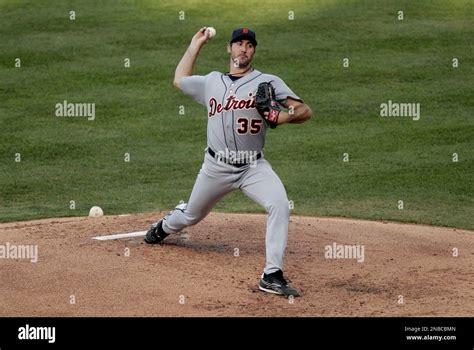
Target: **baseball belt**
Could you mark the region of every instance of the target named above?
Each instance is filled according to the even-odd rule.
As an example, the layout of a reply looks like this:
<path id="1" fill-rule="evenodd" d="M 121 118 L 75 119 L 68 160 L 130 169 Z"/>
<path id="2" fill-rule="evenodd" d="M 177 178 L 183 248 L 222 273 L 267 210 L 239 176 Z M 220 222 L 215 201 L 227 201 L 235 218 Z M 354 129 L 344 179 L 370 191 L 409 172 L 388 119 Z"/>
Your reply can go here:
<path id="1" fill-rule="evenodd" d="M 208 147 L 207 151 L 211 156 L 212 157 L 227 164 L 231 165 L 238 168 L 245 166 L 251 163 L 252 162 L 237 161 L 233 162 L 226 158 L 218 154 L 209 147 Z M 255 160 L 257 160 L 261 158 L 262 157 L 262 153 L 260 151 L 256 156 Z"/>

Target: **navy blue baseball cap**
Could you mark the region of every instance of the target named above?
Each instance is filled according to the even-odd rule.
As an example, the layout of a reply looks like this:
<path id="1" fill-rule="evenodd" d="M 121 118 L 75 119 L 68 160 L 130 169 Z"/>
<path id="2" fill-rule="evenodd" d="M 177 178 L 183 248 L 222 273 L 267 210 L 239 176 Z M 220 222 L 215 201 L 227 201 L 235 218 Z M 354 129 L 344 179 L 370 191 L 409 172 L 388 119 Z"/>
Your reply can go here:
<path id="1" fill-rule="evenodd" d="M 233 31 L 230 43 L 231 44 L 234 42 L 244 39 L 246 39 L 250 41 L 254 46 L 257 46 L 256 36 L 255 32 L 247 28 L 238 28 Z"/>

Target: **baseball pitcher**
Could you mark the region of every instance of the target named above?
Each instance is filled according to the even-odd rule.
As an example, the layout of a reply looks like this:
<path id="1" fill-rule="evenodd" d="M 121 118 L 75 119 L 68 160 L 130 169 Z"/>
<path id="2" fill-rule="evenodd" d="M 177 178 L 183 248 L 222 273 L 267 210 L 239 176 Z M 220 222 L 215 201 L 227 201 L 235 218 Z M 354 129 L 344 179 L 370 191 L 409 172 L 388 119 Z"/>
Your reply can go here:
<path id="1" fill-rule="evenodd" d="M 286 191 L 280 179 L 264 156 L 263 150 L 267 130 L 288 123 L 303 123 L 312 117 L 312 110 L 277 76 L 260 72 L 251 65 L 256 51 L 257 43 L 255 32 L 247 28 L 241 28 L 234 30 L 227 48 L 230 68 L 228 73 L 212 72 L 204 76 L 193 75 L 193 67 L 200 51 L 211 37 L 205 26 L 194 35 L 189 46 L 175 71 L 174 85 L 188 95 L 207 108 L 208 121 L 207 128 L 207 145 L 203 162 L 187 204 L 180 204 L 166 216 L 151 226 L 145 236 L 145 242 L 151 244 L 162 243 L 167 236 L 178 232 L 189 226 L 194 225 L 206 217 L 216 203 L 224 196 L 234 190 L 238 189 L 264 208 L 268 214 L 266 233 L 266 263 L 259 284 L 259 289 L 266 292 L 288 296 L 299 296 L 298 291 L 287 284 L 283 272 L 283 260 L 287 241 L 290 210 Z"/>

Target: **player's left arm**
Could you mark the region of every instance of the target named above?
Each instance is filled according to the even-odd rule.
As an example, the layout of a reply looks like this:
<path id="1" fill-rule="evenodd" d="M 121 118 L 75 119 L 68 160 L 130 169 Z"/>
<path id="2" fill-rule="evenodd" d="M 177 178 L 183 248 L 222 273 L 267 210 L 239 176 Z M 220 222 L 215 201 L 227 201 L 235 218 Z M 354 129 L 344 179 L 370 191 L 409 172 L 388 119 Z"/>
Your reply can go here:
<path id="1" fill-rule="evenodd" d="M 287 99 L 279 103 L 284 107 L 288 109 L 288 112 L 281 111 L 278 118 L 278 125 L 286 123 L 293 123 L 297 124 L 304 123 L 312 117 L 313 113 L 309 106 L 302 102 L 293 99 L 289 97 Z"/>

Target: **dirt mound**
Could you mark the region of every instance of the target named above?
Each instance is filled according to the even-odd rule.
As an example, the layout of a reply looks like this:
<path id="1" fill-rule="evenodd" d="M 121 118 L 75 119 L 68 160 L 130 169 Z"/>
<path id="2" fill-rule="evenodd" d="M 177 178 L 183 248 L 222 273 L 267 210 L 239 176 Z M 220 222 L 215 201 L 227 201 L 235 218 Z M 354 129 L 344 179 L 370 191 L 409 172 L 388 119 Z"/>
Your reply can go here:
<path id="1" fill-rule="evenodd" d="M 138 215 L 52 219 L 0 224 L 0 245 L 3 249 L 0 273 L 0 316 L 435 316 L 472 316 L 474 312 L 474 232 L 449 228 L 329 218 L 291 217 L 285 272 L 304 297 L 292 300 L 258 291 L 257 284 L 264 265 L 264 244 L 266 215 L 212 213 L 197 225 L 167 239 L 163 246 L 145 245 L 140 237 L 103 241 L 92 240 L 93 236 L 146 230 L 149 224 L 164 213 L 149 213 Z M 27 257 L 15 258 L 12 246 L 35 245 L 38 250 L 37 263 Z"/>

